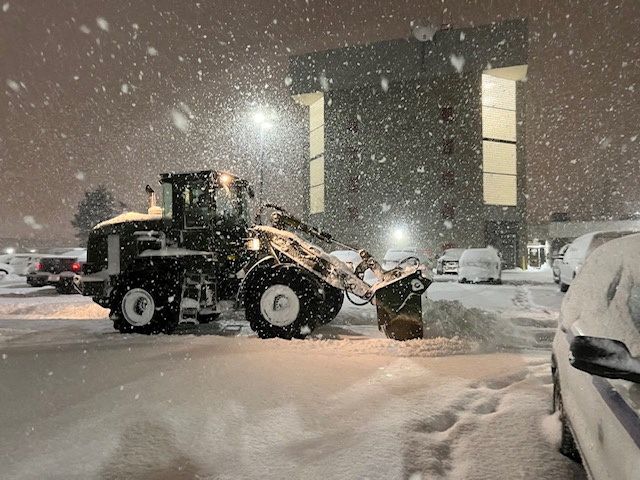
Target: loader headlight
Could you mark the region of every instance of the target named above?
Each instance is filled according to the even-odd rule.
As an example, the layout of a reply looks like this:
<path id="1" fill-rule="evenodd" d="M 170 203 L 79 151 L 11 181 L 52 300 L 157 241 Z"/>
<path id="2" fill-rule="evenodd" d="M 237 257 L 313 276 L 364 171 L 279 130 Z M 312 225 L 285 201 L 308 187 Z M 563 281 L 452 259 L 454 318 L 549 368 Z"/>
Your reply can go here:
<path id="1" fill-rule="evenodd" d="M 250 251 L 256 251 L 260 250 L 261 244 L 259 239 L 257 238 L 250 238 L 246 240 L 246 249 Z"/>

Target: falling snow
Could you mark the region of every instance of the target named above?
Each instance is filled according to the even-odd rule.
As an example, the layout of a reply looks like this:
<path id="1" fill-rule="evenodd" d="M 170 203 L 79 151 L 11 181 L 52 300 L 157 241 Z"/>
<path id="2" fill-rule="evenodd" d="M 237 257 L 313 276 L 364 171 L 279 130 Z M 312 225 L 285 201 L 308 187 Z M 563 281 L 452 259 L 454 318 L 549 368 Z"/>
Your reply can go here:
<path id="1" fill-rule="evenodd" d="M 461 55 L 451 54 L 449 58 L 450 58 L 450 62 L 451 64 L 455 69 L 458 73 L 462 73 L 465 64 L 465 60 L 464 56 Z"/>
<path id="2" fill-rule="evenodd" d="M 96 20 L 96 22 L 99 28 L 104 31 L 107 32 L 109 31 L 109 24 L 105 18 L 103 17 L 97 17 Z"/>

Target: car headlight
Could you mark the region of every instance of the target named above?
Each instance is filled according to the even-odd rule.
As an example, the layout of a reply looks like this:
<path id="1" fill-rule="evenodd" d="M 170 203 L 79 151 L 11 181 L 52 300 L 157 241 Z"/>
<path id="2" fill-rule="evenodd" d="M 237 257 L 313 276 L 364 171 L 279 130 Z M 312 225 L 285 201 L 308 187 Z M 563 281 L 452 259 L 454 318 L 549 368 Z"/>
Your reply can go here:
<path id="1" fill-rule="evenodd" d="M 246 241 L 245 245 L 247 250 L 252 251 L 259 251 L 261 246 L 261 241 L 257 238 L 248 238 Z"/>

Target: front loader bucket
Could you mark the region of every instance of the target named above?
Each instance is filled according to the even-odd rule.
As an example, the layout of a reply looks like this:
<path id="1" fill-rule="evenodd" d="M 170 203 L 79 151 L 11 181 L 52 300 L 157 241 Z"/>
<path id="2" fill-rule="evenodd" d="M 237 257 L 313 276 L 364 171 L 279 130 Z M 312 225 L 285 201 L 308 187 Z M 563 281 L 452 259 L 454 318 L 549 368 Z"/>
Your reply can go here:
<path id="1" fill-rule="evenodd" d="M 417 271 L 409 275 L 400 278 L 375 290 L 375 302 L 377 310 L 379 328 L 388 338 L 403 341 L 422 338 L 423 334 L 422 312 L 421 297 L 431 283 L 429 279 L 422 277 L 421 272 Z"/>

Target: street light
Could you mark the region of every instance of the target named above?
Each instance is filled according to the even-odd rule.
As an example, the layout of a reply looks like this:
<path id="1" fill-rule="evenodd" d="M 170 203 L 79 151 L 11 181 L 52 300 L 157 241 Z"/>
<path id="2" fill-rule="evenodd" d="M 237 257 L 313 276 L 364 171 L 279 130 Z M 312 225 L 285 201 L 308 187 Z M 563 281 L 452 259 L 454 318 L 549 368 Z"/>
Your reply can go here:
<path id="1" fill-rule="evenodd" d="M 272 129 L 274 125 L 270 120 L 273 115 L 268 115 L 262 111 L 257 111 L 254 115 L 254 120 L 259 129 L 260 137 L 260 158 L 259 181 L 259 186 L 258 203 L 259 209 L 262 205 L 263 198 L 264 180 L 265 147 L 265 141 L 266 133 Z"/>

